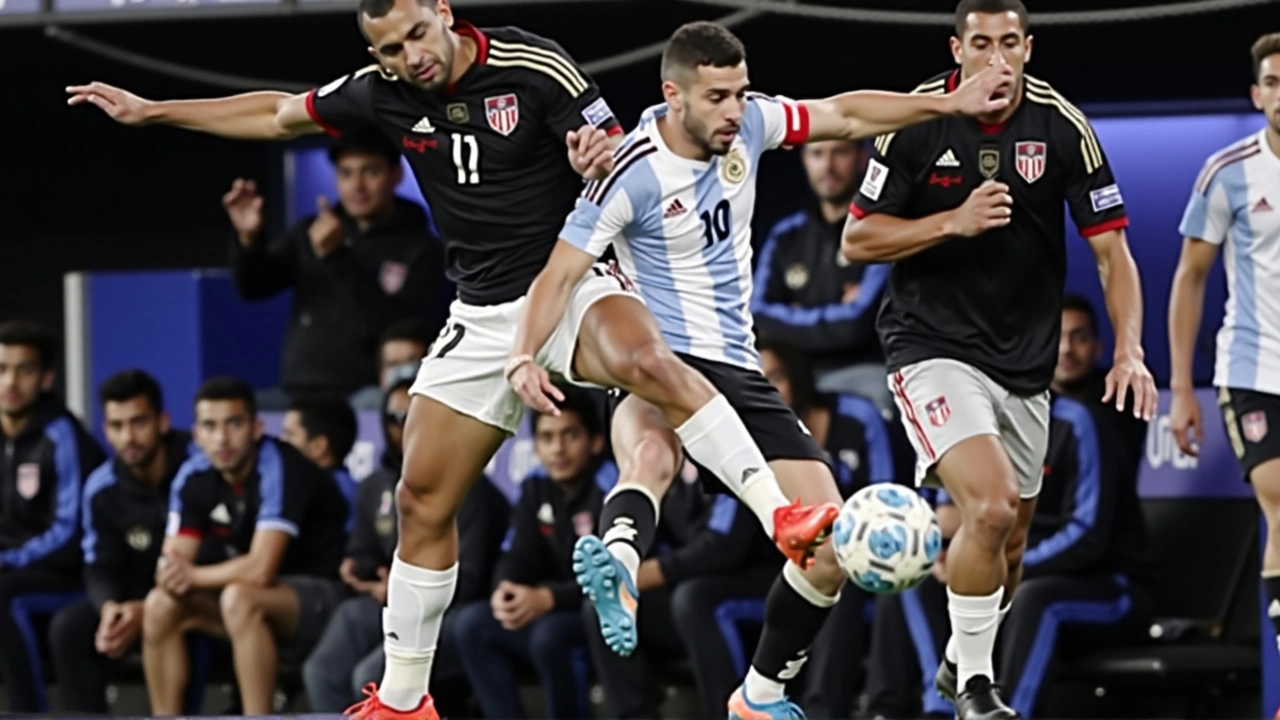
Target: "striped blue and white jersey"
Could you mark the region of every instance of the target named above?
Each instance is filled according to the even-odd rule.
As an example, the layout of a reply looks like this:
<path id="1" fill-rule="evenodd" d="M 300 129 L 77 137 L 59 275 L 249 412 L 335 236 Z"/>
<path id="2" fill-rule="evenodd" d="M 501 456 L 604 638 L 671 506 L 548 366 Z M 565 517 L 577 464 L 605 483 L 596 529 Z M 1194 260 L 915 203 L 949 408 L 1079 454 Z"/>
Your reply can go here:
<path id="1" fill-rule="evenodd" d="M 1223 323 L 1218 333 L 1214 380 L 1216 386 L 1280 395 L 1280 158 L 1268 144 L 1265 129 L 1235 143 L 1209 157 L 1198 177 L 1179 228 L 1182 235 L 1223 246 L 1228 292 Z"/>
<path id="2" fill-rule="evenodd" d="M 649 108 L 615 153 L 615 168 L 608 178 L 588 184 L 561 232 L 561 239 L 597 257 L 613 245 L 622 271 L 629 276 L 656 319 L 667 343 L 676 352 L 758 370 L 749 303 L 752 295 L 751 227 L 756 195 L 756 176 L 760 155 L 769 149 L 803 143 L 808 131 L 807 111 L 792 101 L 753 93 L 748 99 L 738 134 L 726 154 L 702 161 L 680 157 L 667 148 L 656 123 L 667 111 L 666 104 Z"/>

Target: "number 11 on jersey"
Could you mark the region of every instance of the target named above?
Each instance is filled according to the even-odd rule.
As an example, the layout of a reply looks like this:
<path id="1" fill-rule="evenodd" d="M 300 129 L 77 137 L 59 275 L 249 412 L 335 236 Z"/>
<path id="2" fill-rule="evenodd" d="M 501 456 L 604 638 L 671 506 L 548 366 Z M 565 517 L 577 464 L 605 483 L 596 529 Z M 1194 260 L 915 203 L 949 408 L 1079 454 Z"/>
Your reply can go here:
<path id="1" fill-rule="evenodd" d="M 479 173 L 478 169 L 480 152 L 478 143 L 475 135 L 470 134 L 452 133 L 452 155 L 457 171 L 457 181 L 459 185 L 478 184 L 479 180 Z"/>

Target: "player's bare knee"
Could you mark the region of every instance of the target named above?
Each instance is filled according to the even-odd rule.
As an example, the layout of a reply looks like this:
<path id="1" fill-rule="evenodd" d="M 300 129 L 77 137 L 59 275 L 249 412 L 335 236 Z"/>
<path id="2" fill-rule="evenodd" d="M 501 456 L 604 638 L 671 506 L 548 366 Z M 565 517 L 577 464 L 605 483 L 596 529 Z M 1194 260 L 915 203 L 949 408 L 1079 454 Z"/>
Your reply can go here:
<path id="1" fill-rule="evenodd" d="M 971 498 L 962 509 L 962 523 L 966 531 L 966 537 L 993 551 L 1000 550 L 1007 550 L 1006 545 L 1016 526 L 1018 499 L 1017 494 L 1011 490 L 1006 493 L 997 487 L 990 489 L 987 493 Z"/>
<path id="2" fill-rule="evenodd" d="M 229 634 L 233 635 L 263 620 L 263 609 L 259 601 L 260 595 L 256 586 L 240 583 L 232 583 L 224 588 L 219 598 L 219 611 Z"/>
<path id="3" fill-rule="evenodd" d="M 679 456 L 662 438 L 650 433 L 645 433 L 634 449 L 631 459 L 631 478 L 660 494 L 666 491 L 678 470 Z"/>
<path id="4" fill-rule="evenodd" d="M 180 622 L 182 606 L 177 598 L 162 588 L 156 587 L 149 592 L 144 600 L 143 621 L 142 626 L 144 637 L 157 637 L 169 633 Z"/>
<path id="5" fill-rule="evenodd" d="M 1006 542 L 1005 551 L 1006 565 L 1011 571 L 1021 566 L 1026 548 L 1026 536 L 1022 534 L 1019 538 L 1017 532 Z"/>
<path id="6" fill-rule="evenodd" d="M 401 532 L 410 534 L 417 533 L 426 533 L 433 536 L 442 534 L 450 528 L 456 510 L 450 503 L 444 502 L 439 482 L 425 481 L 411 482 L 407 473 L 397 485 L 396 496 Z"/>

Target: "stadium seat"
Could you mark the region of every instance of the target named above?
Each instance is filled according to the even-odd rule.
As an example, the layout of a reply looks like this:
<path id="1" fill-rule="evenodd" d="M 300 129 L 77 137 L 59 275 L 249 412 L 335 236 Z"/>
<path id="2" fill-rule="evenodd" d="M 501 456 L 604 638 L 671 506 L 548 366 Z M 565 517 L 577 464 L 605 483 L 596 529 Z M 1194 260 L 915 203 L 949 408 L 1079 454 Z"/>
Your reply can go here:
<path id="1" fill-rule="evenodd" d="M 1156 598 L 1151 643 L 1089 654 L 1061 666 L 1056 679 L 1091 684 L 1095 697 L 1104 697 L 1109 689 L 1159 690 L 1159 696 L 1180 695 L 1188 717 L 1212 717 L 1216 698 L 1226 686 L 1257 686 L 1260 671 L 1257 632 L 1258 511 L 1253 500 L 1154 499 L 1143 502 L 1153 547 L 1158 550 L 1161 585 Z"/>

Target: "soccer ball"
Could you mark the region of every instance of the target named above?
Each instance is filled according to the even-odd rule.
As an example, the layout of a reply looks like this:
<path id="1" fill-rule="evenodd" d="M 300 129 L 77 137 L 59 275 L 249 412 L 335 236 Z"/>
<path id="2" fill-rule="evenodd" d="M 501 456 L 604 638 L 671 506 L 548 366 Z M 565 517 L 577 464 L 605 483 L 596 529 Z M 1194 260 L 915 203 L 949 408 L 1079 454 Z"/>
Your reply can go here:
<path id="1" fill-rule="evenodd" d="M 841 567 L 856 586 L 871 593 L 883 594 L 901 592 L 917 585 L 925 579 L 941 551 L 942 537 L 934 511 L 920 495 L 906 486 L 882 483 L 868 486 L 857 492 L 846 501 L 833 527 L 834 552 Z"/>

